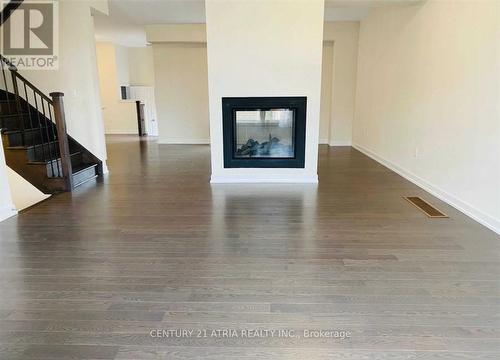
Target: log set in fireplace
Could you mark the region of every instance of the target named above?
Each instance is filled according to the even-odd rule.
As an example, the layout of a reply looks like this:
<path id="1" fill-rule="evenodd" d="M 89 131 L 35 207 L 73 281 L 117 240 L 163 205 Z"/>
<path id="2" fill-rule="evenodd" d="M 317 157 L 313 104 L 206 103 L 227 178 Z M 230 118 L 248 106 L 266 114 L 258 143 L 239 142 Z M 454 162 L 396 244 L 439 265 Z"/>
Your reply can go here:
<path id="1" fill-rule="evenodd" d="M 303 168 L 305 155 L 306 107 L 307 97 L 249 97 L 243 98 L 222 98 L 223 112 L 224 168 Z"/>

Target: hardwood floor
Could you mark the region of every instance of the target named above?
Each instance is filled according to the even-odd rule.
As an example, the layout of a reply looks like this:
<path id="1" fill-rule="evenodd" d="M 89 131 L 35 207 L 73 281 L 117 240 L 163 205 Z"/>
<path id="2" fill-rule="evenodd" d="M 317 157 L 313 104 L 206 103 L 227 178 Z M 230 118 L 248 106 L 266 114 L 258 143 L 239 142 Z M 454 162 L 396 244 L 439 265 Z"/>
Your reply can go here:
<path id="1" fill-rule="evenodd" d="M 205 146 L 159 146 L 153 141 L 139 141 L 132 137 L 109 137 L 110 176 L 102 183 L 85 185 L 72 195 L 62 194 L 0 224 L 0 359 L 170 359 L 280 359 L 421 360 L 500 359 L 500 237 L 351 148 L 320 148 L 320 185 L 209 185 L 209 148 Z M 451 216 L 447 219 L 429 219 L 401 196 L 420 196 Z M 330 333 L 334 338 L 306 338 L 303 330 L 341 330 L 349 333 Z"/>

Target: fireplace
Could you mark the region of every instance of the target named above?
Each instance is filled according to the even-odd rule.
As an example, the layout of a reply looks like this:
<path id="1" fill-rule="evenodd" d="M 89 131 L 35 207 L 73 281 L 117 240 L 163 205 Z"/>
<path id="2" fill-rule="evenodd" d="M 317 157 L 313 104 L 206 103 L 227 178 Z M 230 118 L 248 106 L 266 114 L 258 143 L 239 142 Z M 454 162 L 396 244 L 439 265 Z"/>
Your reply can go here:
<path id="1" fill-rule="evenodd" d="M 306 116 L 306 97 L 240 97 L 236 98 L 222 98 L 223 114 L 224 168 L 304 168 Z"/>

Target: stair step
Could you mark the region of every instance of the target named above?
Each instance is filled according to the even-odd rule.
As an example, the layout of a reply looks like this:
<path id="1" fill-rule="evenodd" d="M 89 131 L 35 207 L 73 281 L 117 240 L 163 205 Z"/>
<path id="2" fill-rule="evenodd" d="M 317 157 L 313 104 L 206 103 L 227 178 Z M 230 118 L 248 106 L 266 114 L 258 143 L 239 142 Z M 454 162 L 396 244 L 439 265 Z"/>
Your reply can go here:
<path id="1" fill-rule="evenodd" d="M 8 118 L 24 116 L 30 115 L 27 113 L 21 113 L 3 114 L 0 113 L 0 119 L 4 118 Z"/>
<path id="2" fill-rule="evenodd" d="M 21 130 L 11 130 L 5 129 L 1 132 L 8 135 L 11 134 L 19 134 L 23 131 Z M 47 127 L 43 127 L 39 128 L 38 127 L 34 128 L 25 128 L 24 131 L 27 132 L 39 132 L 41 128 L 44 132 L 46 128 Z M 54 128 L 55 130 L 55 127 Z"/>
<path id="3" fill-rule="evenodd" d="M 54 178 L 61 177 L 63 172 L 62 171 L 61 158 L 57 158 L 49 161 L 31 161 L 27 164 L 36 165 L 45 165 L 47 169 L 47 176 L 50 178 Z M 70 154 L 71 164 L 73 168 L 77 168 L 83 166 L 83 155 L 80 151 Z"/>
<path id="4" fill-rule="evenodd" d="M 56 141 L 49 141 L 42 144 L 32 145 L 33 146 L 27 146 L 28 159 L 32 160 L 51 160 L 59 158 L 59 143 Z"/>
<path id="5" fill-rule="evenodd" d="M 27 146 L 10 146 L 6 148 L 9 150 L 25 150 L 27 153 L 29 163 L 30 162 L 44 162 L 52 160 L 59 158 L 59 145 L 58 141 L 51 141 L 49 142 L 44 142 L 43 144 L 39 144 Z M 77 152 L 77 149 L 72 149 L 70 145 L 70 153 Z"/>
<path id="6" fill-rule="evenodd" d="M 0 100 L 0 114 L 4 114 L 4 115 L 17 113 L 17 105 L 14 101 Z"/>
<path id="7" fill-rule="evenodd" d="M 11 130 L 5 129 L 1 132 L 7 135 L 20 133 L 23 131 L 21 130 Z M 25 128 L 24 131 L 26 132 L 35 131 L 39 131 L 39 128 Z M 44 129 L 45 129 L 45 127 L 41 128 Z"/>
<path id="8" fill-rule="evenodd" d="M 57 132 L 55 128 L 52 129 L 43 127 L 41 128 L 33 128 L 25 129 L 24 134 L 24 139 L 25 143 L 29 146 L 38 145 L 46 142 L 54 135 L 52 134 Z M 20 130 L 8 130 L 3 132 L 3 134 L 6 135 L 9 141 L 9 146 L 22 146 L 23 142 L 22 131 Z"/>
<path id="9" fill-rule="evenodd" d="M 31 120 L 28 113 L 22 113 L 21 115 L 17 114 L 0 115 L 0 128 L 7 130 L 20 130 L 21 128 L 20 118 L 22 117 L 24 124 L 24 128 L 32 128 L 31 124 L 38 124 L 38 119 L 33 113 Z M 41 115 L 40 120 L 43 124 L 45 120 L 43 119 L 43 115 Z"/>
<path id="10" fill-rule="evenodd" d="M 11 102 L 15 101 L 15 95 L 9 92 L 7 98 L 7 94 L 4 89 L 0 89 L 0 102 Z M 3 84 L 3 80 L 2 78 L 2 82 Z"/>
<path id="11" fill-rule="evenodd" d="M 80 186 L 85 183 L 98 177 L 98 164 L 82 164 L 82 165 L 73 169 L 73 179 L 74 187 Z"/>

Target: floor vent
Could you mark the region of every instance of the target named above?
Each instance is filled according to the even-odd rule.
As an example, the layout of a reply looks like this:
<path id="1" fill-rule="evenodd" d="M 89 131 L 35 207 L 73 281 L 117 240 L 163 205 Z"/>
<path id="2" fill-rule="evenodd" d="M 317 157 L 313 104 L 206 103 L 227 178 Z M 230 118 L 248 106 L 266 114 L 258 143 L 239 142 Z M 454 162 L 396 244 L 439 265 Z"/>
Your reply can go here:
<path id="1" fill-rule="evenodd" d="M 448 218 L 448 216 L 440 211 L 424 200 L 422 198 L 418 197 L 404 197 L 405 199 L 431 218 Z"/>

